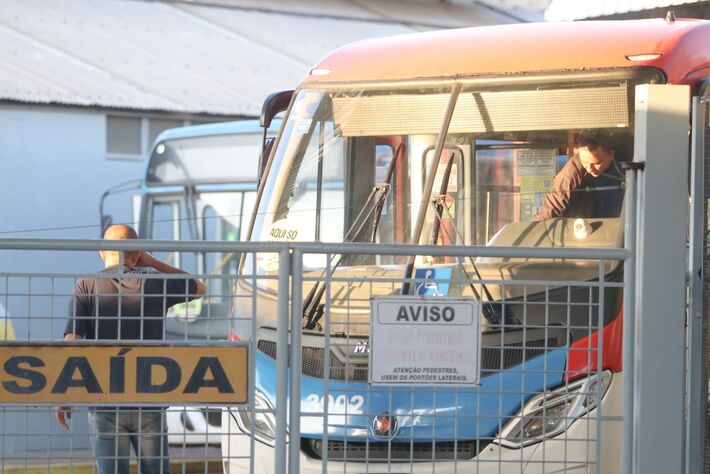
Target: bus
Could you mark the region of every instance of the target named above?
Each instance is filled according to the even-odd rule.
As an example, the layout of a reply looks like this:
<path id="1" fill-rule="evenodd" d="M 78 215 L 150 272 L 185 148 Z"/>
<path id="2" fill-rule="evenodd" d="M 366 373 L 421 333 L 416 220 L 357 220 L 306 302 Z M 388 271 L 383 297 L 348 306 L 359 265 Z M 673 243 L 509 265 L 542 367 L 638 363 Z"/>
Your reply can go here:
<path id="1" fill-rule="evenodd" d="M 619 167 L 633 158 L 635 86 L 650 84 L 689 84 L 693 97 L 703 93 L 710 71 L 710 22 L 681 19 L 503 25 L 421 33 L 364 41 L 336 50 L 318 62 L 294 92 L 258 191 L 255 219 L 247 237 L 253 241 L 285 240 L 295 242 L 513 246 L 547 248 L 623 248 L 623 178 L 573 190 L 595 200 L 602 188 L 616 195 L 617 202 L 597 203 L 593 213 L 539 218 L 561 170 L 581 153 L 581 136 L 595 134 L 607 140 Z M 330 324 L 323 317 L 325 298 L 314 282 L 304 283 L 303 356 L 300 408 L 305 412 L 333 410 L 331 416 L 310 416 L 297 433 L 289 430 L 289 443 L 298 443 L 300 472 L 560 472 L 567 470 L 620 472 L 620 425 L 596 418 L 601 411 L 610 418 L 621 416 L 622 287 L 610 285 L 602 292 L 571 283 L 554 288 L 542 280 L 590 282 L 600 279 L 600 262 L 570 259 L 400 257 L 388 255 L 327 260 L 325 254 L 304 256 L 304 276 L 331 279 Z M 404 295 L 436 294 L 477 300 L 482 304 L 480 383 L 469 388 L 372 385 L 369 373 L 371 298 L 395 292 Z M 234 406 L 223 412 L 225 472 L 271 472 L 275 456 L 276 356 L 275 267 L 268 258 L 243 257 L 232 311 L 231 338 L 255 343 L 255 409 Z M 339 281 L 400 277 L 400 288 L 372 283 L 354 289 Z M 623 264 L 606 260 L 603 267 L 604 282 L 623 282 Z M 439 274 L 432 283 L 409 285 L 427 271 Z M 322 369 L 328 345 L 330 372 Z M 594 444 L 598 426 L 605 435 Z M 254 447 L 239 433 L 255 438 Z"/>
<path id="2" fill-rule="evenodd" d="M 133 198 L 133 217 L 140 239 L 243 241 L 251 219 L 255 201 L 262 150 L 270 144 L 280 121 L 276 118 L 268 129 L 261 128 L 259 120 L 236 121 L 181 127 L 163 131 L 153 144 L 144 177 L 138 181 L 139 192 Z M 232 286 L 230 282 L 240 256 L 234 254 L 179 252 L 155 252 L 157 257 L 191 273 L 214 276 L 207 279 L 208 289 L 204 298 L 168 308 L 165 329 L 167 339 L 226 340 L 229 324 L 227 318 Z M 220 440 L 220 411 L 209 408 L 170 407 L 167 412 L 169 442 L 179 444 L 218 444 Z M 118 185 L 104 193 L 99 205 L 103 230 L 113 221 L 104 211 L 104 200 L 117 192 L 135 189 L 134 181 Z"/>

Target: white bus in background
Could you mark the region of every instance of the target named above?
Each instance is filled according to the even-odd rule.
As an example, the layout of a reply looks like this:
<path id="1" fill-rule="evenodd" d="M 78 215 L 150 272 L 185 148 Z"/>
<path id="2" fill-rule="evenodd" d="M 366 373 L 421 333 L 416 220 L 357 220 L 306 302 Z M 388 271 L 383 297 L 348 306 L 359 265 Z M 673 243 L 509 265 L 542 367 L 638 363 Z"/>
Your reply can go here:
<path id="1" fill-rule="evenodd" d="M 106 196 L 140 187 L 140 192 L 134 196 L 133 213 L 140 239 L 175 240 L 238 241 L 243 239 L 252 218 L 263 149 L 268 149 L 280 121 L 276 120 L 265 134 L 258 120 L 251 120 L 182 127 L 166 130 L 158 136 L 152 148 L 145 174 L 141 180 L 120 184 L 104 193 L 100 205 L 102 230 L 112 223 L 112 217 L 103 213 Z M 165 328 L 167 339 L 225 340 L 229 331 L 228 312 L 232 286 L 226 277 L 236 273 L 239 255 L 227 253 L 155 252 L 157 257 L 191 273 L 217 276 L 207 279 L 208 290 L 204 298 L 169 308 Z M 166 411 L 170 444 L 219 444 L 221 417 L 218 409 L 173 406 Z"/>

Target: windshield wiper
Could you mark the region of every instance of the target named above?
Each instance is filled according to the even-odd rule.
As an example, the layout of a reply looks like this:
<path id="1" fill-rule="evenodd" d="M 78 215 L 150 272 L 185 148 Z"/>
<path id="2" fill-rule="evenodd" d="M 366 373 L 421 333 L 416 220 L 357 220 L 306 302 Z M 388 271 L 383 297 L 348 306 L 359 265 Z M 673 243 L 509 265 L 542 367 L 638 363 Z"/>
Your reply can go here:
<path id="1" fill-rule="evenodd" d="M 370 192 L 360 211 L 350 226 L 343 239 L 345 242 L 356 241 L 370 220 L 372 220 L 371 231 L 369 237 L 371 243 L 375 241 L 383 207 L 392 187 L 391 181 L 393 176 L 395 162 L 398 158 L 402 143 L 397 148 L 389 165 L 384 182 L 376 184 Z M 304 328 L 313 330 L 324 313 L 324 307 L 321 303 L 326 287 L 318 280 L 308 293 L 303 305 L 303 317 L 305 321 Z M 330 268 L 326 268 L 321 275 L 321 279 L 327 275 L 329 279 L 344 259 L 340 254 Z"/>
<path id="2" fill-rule="evenodd" d="M 439 195 L 432 200 L 432 204 L 435 206 L 436 216 L 429 242 L 431 246 L 437 244 L 442 222 L 442 216 L 445 206 L 445 201 L 448 190 L 451 173 L 454 160 L 454 154 L 451 153 L 449 160 L 445 169 Z"/>
<path id="3" fill-rule="evenodd" d="M 513 322 L 514 318 L 509 314 L 503 315 L 502 306 L 500 303 L 494 303 L 493 298 L 486 284 L 483 282 L 474 260 L 469 255 L 468 259 L 481 285 L 487 301 L 483 301 L 483 299 L 472 281 L 471 276 L 462 264 L 459 265 L 467 280 L 472 291 L 474 298 L 482 303 L 482 314 L 490 324 L 500 324 L 504 318 L 506 322 Z M 456 227 L 455 221 L 446 207 L 446 197 L 448 193 L 449 184 L 454 161 L 454 153 L 452 152 L 449 157 L 443 176 L 439 194 L 430 201 L 435 209 L 435 219 L 429 241 L 429 245 L 437 245 L 439 236 L 441 232 L 443 219 L 443 215 L 445 208 L 448 215 L 447 218 L 452 222 L 459 238 L 463 241 L 463 239 Z M 406 279 L 411 278 L 413 271 L 413 262 L 411 267 L 407 267 Z"/>
<path id="4" fill-rule="evenodd" d="M 502 302 L 495 302 L 487 286 L 482 280 L 482 278 L 473 258 L 470 255 L 466 257 L 471 265 L 486 297 L 486 301 L 484 301 L 474 285 L 472 277 L 466 269 L 459 259 L 459 267 L 466 278 L 470 282 L 469 285 L 476 300 L 482 302 L 482 314 L 490 324 L 500 324 L 504 322 L 507 324 L 519 324 L 519 321 L 512 315 L 507 307 L 503 310 Z M 433 201 L 437 207 L 437 221 L 441 222 L 444 209 L 446 209 L 448 219 L 453 222 L 453 217 L 444 205 L 445 193 L 436 197 Z M 459 239 L 463 242 L 463 237 L 454 223 L 454 229 Z M 434 241 L 438 240 L 438 233 L 441 226 L 436 226 L 437 235 L 431 237 Z"/>

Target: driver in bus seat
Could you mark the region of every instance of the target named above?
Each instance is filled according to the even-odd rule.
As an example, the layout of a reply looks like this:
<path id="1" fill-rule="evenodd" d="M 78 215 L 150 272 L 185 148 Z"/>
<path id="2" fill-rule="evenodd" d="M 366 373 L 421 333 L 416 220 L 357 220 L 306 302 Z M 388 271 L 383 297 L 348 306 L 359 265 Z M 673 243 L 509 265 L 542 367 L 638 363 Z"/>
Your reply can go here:
<path id="1" fill-rule="evenodd" d="M 575 142 L 575 152 L 554 178 L 552 188 L 545 199 L 538 213 L 533 216 L 534 222 L 557 217 L 617 217 L 620 213 L 623 195 L 623 174 L 618 165 L 617 148 L 613 135 L 600 131 L 580 133 Z"/>

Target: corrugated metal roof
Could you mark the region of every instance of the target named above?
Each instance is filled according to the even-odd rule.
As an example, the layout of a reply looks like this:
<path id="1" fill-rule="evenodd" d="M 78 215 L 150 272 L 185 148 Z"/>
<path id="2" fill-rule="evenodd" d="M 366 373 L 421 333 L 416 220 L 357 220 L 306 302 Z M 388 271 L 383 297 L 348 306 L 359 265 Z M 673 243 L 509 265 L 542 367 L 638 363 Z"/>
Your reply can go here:
<path id="1" fill-rule="evenodd" d="M 461 5 L 409 2 L 402 0 L 246 0 L 160 1 L 117 0 L 15 0 L 4 3 L 0 11 L 0 100 L 21 102 L 189 113 L 258 116 L 264 98 L 275 90 L 292 88 L 307 74 L 312 64 L 332 49 L 361 39 L 440 28 L 516 22 L 515 18 L 480 4 Z"/>
<path id="2" fill-rule="evenodd" d="M 552 0 L 544 13 L 546 21 L 565 21 L 605 17 L 632 12 L 637 12 L 656 9 L 662 7 L 670 7 L 704 2 L 676 0 L 677 1 L 661 0 L 618 0 L 614 1 L 584 0 Z"/>

